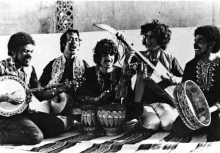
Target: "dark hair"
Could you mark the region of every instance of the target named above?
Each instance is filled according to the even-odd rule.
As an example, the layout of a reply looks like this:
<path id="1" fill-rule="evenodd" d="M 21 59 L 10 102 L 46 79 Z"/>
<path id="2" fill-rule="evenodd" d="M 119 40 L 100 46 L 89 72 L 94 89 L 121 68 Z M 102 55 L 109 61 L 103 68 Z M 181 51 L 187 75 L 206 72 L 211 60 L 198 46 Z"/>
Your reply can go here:
<path id="1" fill-rule="evenodd" d="M 97 43 L 94 49 L 93 48 L 94 53 L 93 57 L 94 61 L 97 65 L 100 65 L 101 57 L 102 55 L 107 53 L 112 54 L 116 55 L 115 56 L 114 64 L 115 62 L 116 64 L 117 59 L 118 61 L 119 55 L 118 48 L 115 43 L 116 42 L 111 41 L 113 40 L 107 39 L 103 39 L 98 42 Z"/>
<path id="2" fill-rule="evenodd" d="M 80 37 L 79 32 L 78 30 L 68 29 L 66 32 L 61 35 L 60 42 L 60 49 L 62 53 L 64 52 L 67 40 L 67 34 L 72 33 L 76 33 L 77 34 L 80 41 L 81 41 Z"/>
<path id="3" fill-rule="evenodd" d="M 168 26 L 159 22 L 159 21 L 155 19 L 151 22 L 153 23 L 147 23 L 143 25 L 141 25 L 141 30 L 140 34 L 142 35 L 146 35 L 148 31 L 152 31 L 156 36 L 158 42 L 161 48 L 164 50 L 166 49 L 167 45 L 169 42 L 171 38 L 171 31 Z M 143 38 L 142 43 L 144 46 L 146 42 L 145 43 L 145 38 Z"/>
<path id="4" fill-rule="evenodd" d="M 212 53 L 217 53 L 219 51 L 220 47 L 220 32 L 218 27 L 211 25 L 205 25 L 207 26 L 202 26 L 197 28 L 195 31 L 194 36 L 199 35 L 200 35 L 204 36 L 207 41 L 210 42 L 214 41 L 215 42 L 215 46 L 213 48 Z"/>
<path id="5" fill-rule="evenodd" d="M 23 32 L 19 32 L 14 34 L 10 37 L 8 44 L 8 55 L 11 56 L 20 49 L 20 47 L 24 46 L 28 44 L 30 44 L 35 45 L 35 41 L 33 39 L 30 35 L 30 34 Z"/>

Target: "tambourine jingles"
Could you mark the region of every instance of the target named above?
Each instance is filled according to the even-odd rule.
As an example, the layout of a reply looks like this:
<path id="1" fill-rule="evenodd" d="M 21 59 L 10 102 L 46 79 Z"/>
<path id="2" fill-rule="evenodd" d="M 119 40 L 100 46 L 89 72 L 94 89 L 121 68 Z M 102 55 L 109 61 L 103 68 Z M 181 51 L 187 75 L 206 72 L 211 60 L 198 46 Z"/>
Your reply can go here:
<path id="1" fill-rule="evenodd" d="M 188 80 L 180 84 L 178 84 L 174 90 L 174 98 L 176 103 L 175 103 L 180 116 L 183 121 L 187 127 L 193 130 L 196 130 L 201 128 L 205 126 L 209 126 L 211 122 L 211 113 L 219 109 L 220 108 L 218 103 L 215 105 L 209 108 L 209 106 L 205 97 L 205 96 L 199 87 L 196 83 L 190 80 Z"/>

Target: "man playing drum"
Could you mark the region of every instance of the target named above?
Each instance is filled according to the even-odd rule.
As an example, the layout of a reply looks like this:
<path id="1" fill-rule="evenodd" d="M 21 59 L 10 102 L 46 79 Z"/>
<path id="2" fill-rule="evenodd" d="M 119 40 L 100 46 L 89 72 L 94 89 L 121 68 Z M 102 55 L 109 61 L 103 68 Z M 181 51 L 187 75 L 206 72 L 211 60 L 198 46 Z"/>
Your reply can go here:
<path id="1" fill-rule="evenodd" d="M 24 111 L 16 115 L 13 115 L 9 117 L 3 116 L 0 115 L 0 144 L 36 144 L 41 142 L 43 138 L 55 136 L 63 133 L 64 129 L 64 122 L 60 119 L 53 115 L 44 113 L 29 113 L 27 108 Z M 29 34 L 22 32 L 18 32 L 10 37 L 8 44 L 8 54 L 10 57 L 0 62 L 0 76 L 13 76 L 21 80 L 30 88 L 37 88 L 41 86 L 37 78 L 36 73 L 34 67 L 30 65 L 31 60 L 33 52 L 34 52 L 35 42 Z M 36 96 L 27 96 L 26 101 L 21 98 L 21 90 L 16 91 L 11 91 L 8 93 L 0 93 L 0 104 L 7 103 L 13 104 L 12 108 L 16 105 L 34 100 L 41 99 L 41 100 L 53 97 L 53 91 L 48 90 L 40 92 L 33 94 Z M 44 96 L 43 92 L 48 96 Z M 6 87 L 0 87 L 3 88 L 8 88 Z"/>
<path id="2" fill-rule="evenodd" d="M 98 106 L 116 104 L 125 104 L 126 108 L 126 115 L 125 122 L 133 119 L 137 119 L 142 116 L 143 112 L 143 108 L 142 104 L 133 102 L 133 92 L 131 86 L 131 79 L 128 74 L 127 79 L 126 76 L 122 76 L 122 69 L 114 64 L 119 60 L 119 55 L 118 48 L 113 40 L 107 39 L 101 39 L 96 45 L 94 49 L 94 53 L 93 58 L 96 65 L 87 69 L 83 75 L 86 80 L 82 86 L 78 88 L 77 92 L 79 95 L 82 104 L 87 105 L 93 105 Z M 123 84 L 124 81 L 127 84 Z M 130 72 L 125 72 L 128 73 Z"/>
<path id="3" fill-rule="evenodd" d="M 215 26 L 208 25 L 206 26 L 202 26 L 197 28 L 194 34 L 195 38 L 194 41 L 195 57 L 190 61 L 186 64 L 182 81 L 183 82 L 190 80 L 194 81 L 200 88 L 204 94 L 207 100 L 209 106 L 213 106 L 217 102 L 219 102 L 220 96 L 220 58 L 216 55 L 219 51 L 220 47 L 220 33 L 219 28 Z M 208 127 L 204 127 L 200 129 L 196 130 L 192 130 L 187 127 L 183 122 L 180 117 L 175 120 L 172 131 L 179 136 L 183 136 L 190 135 L 198 133 L 207 133 L 207 141 L 220 141 L 220 133 L 219 131 L 220 127 L 220 123 L 219 112 L 216 111 L 211 114 L 211 123 Z"/>
<path id="4" fill-rule="evenodd" d="M 80 50 L 80 40 L 81 42 L 79 31 L 77 30 L 68 29 L 66 32 L 61 35 L 60 40 L 60 48 L 62 55 L 54 59 L 48 63 L 44 69 L 42 74 L 39 80 L 42 86 L 59 83 L 63 83 L 67 81 L 72 81 L 75 79 L 82 78 L 83 72 L 84 74 L 85 69 L 89 67 L 87 63 L 85 61 L 78 57 L 78 54 Z M 79 121 L 79 117 L 81 113 L 80 110 L 77 109 L 79 105 L 76 103 L 78 102 L 77 97 L 75 92 L 77 87 L 77 81 L 76 84 L 71 86 L 69 87 L 71 88 L 65 88 L 61 87 L 54 90 L 54 95 L 58 96 L 58 100 L 66 96 L 67 98 L 66 103 L 63 110 L 60 110 L 60 112 L 55 112 L 53 109 L 53 105 L 50 103 L 54 101 L 54 99 L 48 100 L 43 102 L 46 108 L 47 107 L 48 108 L 48 112 L 51 113 L 55 114 L 59 117 L 62 118 L 66 118 L 70 120 L 74 119 Z M 64 102 L 58 101 L 55 102 L 58 103 L 62 103 Z"/>
<path id="5" fill-rule="evenodd" d="M 157 131 L 161 128 L 162 130 L 169 131 L 171 130 L 172 125 L 178 114 L 177 110 L 174 107 L 170 106 L 170 102 L 162 96 L 158 94 L 159 93 L 154 90 L 154 86 L 149 86 L 149 82 L 150 79 L 154 80 L 153 77 L 158 75 L 154 75 L 154 70 L 148 65 L 143 63 L 139 58 L 135 58 L 133 50 L 132 52 L 128 52 L 127 57 L 131 63 L 137 63 L 137 76 L 135 88 L 135 102 L 141 102 L 144 106 L 144 110 L 143 127 L 148 130 Z M 141 34 L 143 37 L 142 44 L 148 49 L 145 51 L 140 51 L 156 68 L 159 64 L 163 66 L 162 67 L 166 68 L 168 72 L 172 74 L 172 76 L 161 76 L 162 78 L 160 83 L 165 83 L 169 86 L 177 83 L 181 81 L 181 79 L 183 72 L 176 58 L 169 53 L 165 52 L 165 50 L 170 40 L 171 36 L 171 32 L 168 26 L 159 22 L 159 21 L 154 19 L 152 23 L 147 23 L 141 26 Z M 159 68 L 157 71 L 159 72 L 163 70 Z M 172 93 L 171 89 L 168 90 Z"/>

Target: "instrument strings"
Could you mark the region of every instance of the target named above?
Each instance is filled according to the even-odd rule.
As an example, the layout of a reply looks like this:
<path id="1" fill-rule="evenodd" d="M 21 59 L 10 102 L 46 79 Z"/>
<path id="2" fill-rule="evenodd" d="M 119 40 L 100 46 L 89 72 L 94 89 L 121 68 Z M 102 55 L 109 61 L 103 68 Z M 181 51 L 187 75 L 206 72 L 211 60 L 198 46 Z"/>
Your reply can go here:
<path id="1" fill-rule="evenodd" d="M 125 45 L 120 39 L 116 39 L 118 43 L 118 48 L 120 44 L 121 45 L 123 49 L 122 56 L 119 61 L 119 57 L 118 60 L 118 61 L 121 67 L 122 65 L 120 62 L 124 57 L 126 53 Z M 155 67 L 155 66 L 152 68 L 153 70 L 152 76 L 154 74 L 157 78 L 157 79 L 161 80 L 161 74 L 158 72 L 157 71 Z M 166 93 L 167 91 L 169 95 L 172 95 L 173 94 L 172 90 L 173 91 L 172 89 L 168 87 L 169 88 L 165 88 L 167 89 Z M 145 55 L 144 57 L 146 58 Z M 128 45 L 127 47 L 129 47 Z M 169 73 L 168 71 L 167 73 Z M 168 76 L 169 78 L 169 75 Z"/>

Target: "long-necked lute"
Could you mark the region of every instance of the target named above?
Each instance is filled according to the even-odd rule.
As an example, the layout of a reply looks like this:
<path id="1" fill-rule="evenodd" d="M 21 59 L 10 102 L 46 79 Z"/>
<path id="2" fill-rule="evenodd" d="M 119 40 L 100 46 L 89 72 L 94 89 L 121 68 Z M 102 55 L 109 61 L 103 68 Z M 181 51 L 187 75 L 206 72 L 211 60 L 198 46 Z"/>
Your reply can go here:
<path id="1" fill-rule="evenodd" d="M 132 43 L 129 43 L 124 39 L 125 38 L 118 35 L 118 31 L 108 25 L 104 24 L 94 24 L 94 26 L 95 26 L 102 29 L 107 31 L 114 35 L 122 42 L 128 47 L 135 51 L 135 55 L 146 64 L 150 66 L 153 70 L 153 74 L 151 75 L 150 79 L 144 80 L 148 83 L 146 84 L 151 87 L 157 94 L 162 96 L 169 101 L 169 103 L 173 106 L 175 106 L 174 98 L 173 93 L 175 86 L 175 85 L 166 84 L 162 84 L 163 80 L 162 77 L 171 78 L 169 77 L 173 76 L 163 65 L 162 63 L 158 62 L 159 68 L 151 63 L 143 54 L 138 51 L 134 49 Z"/>

